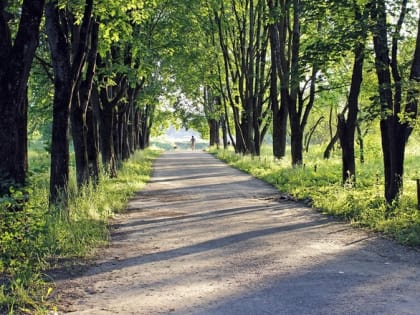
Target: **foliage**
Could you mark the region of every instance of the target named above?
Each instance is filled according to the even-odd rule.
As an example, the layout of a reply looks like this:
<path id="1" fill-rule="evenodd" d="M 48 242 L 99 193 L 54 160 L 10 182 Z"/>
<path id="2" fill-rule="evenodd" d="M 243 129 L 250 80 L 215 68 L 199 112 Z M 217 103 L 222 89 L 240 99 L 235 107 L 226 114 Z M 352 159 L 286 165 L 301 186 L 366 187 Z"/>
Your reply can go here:
<path id="1" fill-rule="evenodd" d="M 419 139 L 410 141 L 407 153 L 407 178 L 403 195 L 392 205 L 394 209 L 392 217 L 384 218 L 387 206 L 382 195 L 382 161 L 377 146 L 366 146 L 370 149 L 366 153 L 366 163 L 358 165 L 357 172 L 357 185 L 341 185 L 341 159 L 337 155 L 328 160 L 322 160 L 322 147 L 313 148 L 306 160 L 312 161 L 301 167 L 291 167 L 289 159 L 276 160 L 266 147 L 261 157 L 253 157 L 240 155 L 228 150 L 210 150 L 218 157 L 231 165 L 243 170 L 275 186 L 280 192 L 298 200 L 302 200 L 326 214 L 333 215 L 347 220 L 356 226 L 368 227 L 374 231 L 382 232 L 394 238 L 403 244 L 414 245 L 420 245 L 420 213 L 417 209 L 415 183 L 412 179 L 419 174 L 418 158 L 420 153 L 418 149 L 420 144 Z M 366 141 L 378 143 L 377 136 L 370 136 Z"/>
<path id="2" fill-rule="evenodd" d="M 52 302 L 48 299 L 54 287 L 45 275 L 48 269 L 64 259 L 86 257 L 92 254 L 92 249 L 107 242 L 108 236 L 107 223 L 114 213 L 123 209 L 129 197 L 136 191 L 140 190 L 148 180 L 151 170 L 152 161 L 157 155 L 159 151 L 155 150 L 137 151 L 132 158 L 124 163 L 117 179 L 103 178 L 97 187 L 89 186 L 83 188 L 81 192 L 75 195 L 75 189 L 71 186 L 69 205 L 70 218 L 66 218 L 58 215 L 52 211 L 48 211 L 48 163 L 48 154 L 38 150 L 31 151 L 30 157 L 33 171 L 30 177 L 30 186 L 24 190 L 17 190 L 12 192 L 11 196 L 0 200 L 0 271 L 0 290 L 0 313 L 7 312 L 11 314 L 40 312 L 45 308 L 52 308 Z M 17 211 L 11 211 L 11 206 Z"/>
<path id="3" fill-rule="evenodd" d="M 155 135 L 161 134 L 170 124 L 199 130 L 203 138 L 208 134 L 208 119 L 223 116 L 224 104 L 228 110 L 224 118 L 229 123 L 231 139 L 235 138 L 234 112 L 239 118 L 243 113 L 235 98 L 241 94 L 244 70 L 251 68 L 250 62 L 258 59 L 246 55 L 265 42 L 264 48 L 258 54 L 262 67 L 256 70 L 266 79 L 273 66 L 268 54 L 270 42 L 261 41 L 250 43 L 248 32 L 240 33 L 257 23 L 244 22 L 242 26 L 236 24 L 239 17 L 245 17 L 251 4 L 265 6 L 267 1 L 211 0 L 204 3 L 198 1 L 128 0 L 95 0 L 93 15 L 99 23 L 99 54 L 101 60 L 98 64 L 95 82 L 99 88 L 123 85 L 140 90 L 134 101 L 136 109 L 141 112 Z M 317 67 L 315 101 L 307 122 L 309 127 L 315 127 L 320 117 L 324 117 L 312 135 L 306 166 L 292 168 L 288 159 L 275 161 L 267 151 L 259 158 L 238 156 L 228 152 L 219 153 L 240 167 L 272 183 L 277 187 L 330 213 L 394 236 L 405 243 L 419 244 L 419 220 L 414 201 L 415 188 L 413 179 L 420 177 L 419 161 L 419 129 L 414 130 L 406 155 L 404 193 L 394 206 L 393 218 L 384 219 L 385 205 L 381 196 L 383 183 L 380 139 L 373 134 L 378 130 L 377 118 L 380 110 L 372 47 L 368 48 L 359 105 L 360 109 L 359 123 L 364 139 L 366 164 L 358 165 L 356 188 L 351 182 L 343 188 L 340 179 L 340 156 L 334 156 L 326 162 L 321 159 L 321 144 L 330 140 L 336 129 L 336 116 L 345 107 L 351 75 L 349 60 L 360 29 L 353 23 L 354 5 L 366 8 L 369 0 L 321 0 L 313 2 L 301 2 L 300 44 L 298 76 L 293 79 L 300 83 L 302 101 L 307 101 L 310 69 L 313 63 Z M 100 185 L 95 188 L 90 186 L 77 190 L 74 177 L 68 189 L 70 217 L 61 217 L 48 212 L 48 155 L 42 148 L 51 142 L 52 96 L 53 98 L 51 63 L 46 35 L 42 32 L 28 87 L 29 107 L 28 132 L 30 139 L 38 141 L 38 149 L 31 152 L 28 188 L 14 190 L 0 202 L 0 312 L 7 308 L 11 311 L 24 307 L 34 308 L 50 294 L 50 285 L 43 282 L 42 271 L 53 262 L 65 257 L 77 257 L 87 254 L 91 245 L 102 243 L 107 238 L 106 220 L 117 209 L 121 209 L 131 192 L 143 182 L 142 174 L 151 165 L 129 162 L 116 179 L 100 178 Z M 415 45 L 415 19 L 414 0 L 409 0 L 410 13 L 399 37 L 399 67 L 403 78 L 407 77 Z M 81 23 L 85 0 L 57 0 L 61 7 L 72 13 L 76 25 Z M 17 31 L 21 1 L 7 1 L 7 16 L 13 36 Z M 254 39 L 267 39 L 266 28 L 282 16 L 285 12 L 264 12 L 260 15 L 264 33 Z M 226 38 L 225 56 L 231 61 L 224 65 L 222 49 L 213 14 L 220 9 L 223 24 L 222 33 Z M 204 86 L 223 102 L 213 110 L 207 108 L 203 90 Z M 387 1 L 390 15 L 389 26 L 396 22 L 401 1 Z M 267 105 L 263 115 L 257 116 L 255 122 L 271 124 L 268 128 L 272 130 L 270 109 Z M 267 86 L 260 77 L 246 94 Z M 414 124 L 420 122 L 402 112 L 398 118 Z M 290 14 L 294 13 L 294 4 L 289 0 L 284 2 Z M 412 84 L 402 80 L 403 96 Z M 266 106 L 268 93 L 265 89 L 259 96 Z M 122 101 L 114 107 L 122 109 L 128 97 L 122 95 Z M 166 148 L 181 147 L 181 143 L 165 144 Z M 226 80 L 231 80 L 232 89 L 228 92 Z M 249 78 L 249 84 L 257 77 L 252 74 Z M 223 70 L 237 69 L 228 74 Z M 285 82 L 277 82 L 278 87 Z M 209 99 L 209 104 L 217 103 Z"/>

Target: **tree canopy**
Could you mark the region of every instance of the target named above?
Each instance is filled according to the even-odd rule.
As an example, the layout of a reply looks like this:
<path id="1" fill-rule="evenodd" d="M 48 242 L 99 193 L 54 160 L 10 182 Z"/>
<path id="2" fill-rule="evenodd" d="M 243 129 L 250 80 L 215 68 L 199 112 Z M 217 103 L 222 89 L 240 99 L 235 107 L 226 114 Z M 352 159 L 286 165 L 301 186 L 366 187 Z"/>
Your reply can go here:
<path id="1" fill-rule="evenodd" d="M 274 156 L 282 159 L 289 144 L 293 166 L 304 166 L 304 149 L 308 150 L 311 142 L 330 142 L 327 152 L 339 141 L 343 159 L 343 183 L 355 179 L 355 143 L 362 144 L 364 131 L 373 129 L 375 119 L 379 120 L 384 160 L 386 201 L 391 202 L 398 196 L 402 186 L 405 145 L 418 119 L 419 45 L 419 8 L 415 0 L 357 0 L 304 2 L 297 0 L 209 0 L 200 2 L 153 0 L 108 1 L 78 0 L 55 0 L 51 1 L 1 1 L 0 14 L 1 53 L 0 84 L 2 120 L 0 131 L 1 152 L 7 152 L 0 164 L 2 176 L 2 194 L 7 194 L 9 187 L 24 185 L 27 172 L 27 132 L 43 135 L 51 155 L 50 202 L 52 206 L 66 199 L 70 158 L 70 140 L 73 145 L 79 187 L 98 180 L 101 163 L 109 176 L 117 176 L 118 165 L 135 151 L 149 146 L 151 134 L 158 133 L 171 124 L 197 129 L 216 146 L 222 138 L 224 148 L 230 143 L 238 153 L 258 155 L 266 138 L 271 142 Z"/>

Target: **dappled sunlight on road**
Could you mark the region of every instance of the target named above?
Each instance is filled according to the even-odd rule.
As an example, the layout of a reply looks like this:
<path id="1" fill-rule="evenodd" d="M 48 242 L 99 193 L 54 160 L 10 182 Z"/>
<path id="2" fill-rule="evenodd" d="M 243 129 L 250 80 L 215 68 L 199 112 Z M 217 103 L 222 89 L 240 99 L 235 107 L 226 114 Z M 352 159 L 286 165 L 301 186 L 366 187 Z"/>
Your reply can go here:
<path id="1" fill-rule="evenodd" d="M 118 217 L 113 227 L 112 242 L 86 272 L 64 282 L 63 292 L 78 297 L 73 301 L 64 300 L 65 309 L 76 314 L 318 314 L 394 314 L 415 314 L 419 305 L 420 279 L 418 254 L 324 216 L 298 203 L 279 199 L 278 193 L 270 186 L 222 164 L 207 154 L 170 153 L 157 160 L 154 177 L 147 187 L 129 203 L 128 213 Z M 187 163 L 188 167 L 181 167 L 182 163 Z"/>

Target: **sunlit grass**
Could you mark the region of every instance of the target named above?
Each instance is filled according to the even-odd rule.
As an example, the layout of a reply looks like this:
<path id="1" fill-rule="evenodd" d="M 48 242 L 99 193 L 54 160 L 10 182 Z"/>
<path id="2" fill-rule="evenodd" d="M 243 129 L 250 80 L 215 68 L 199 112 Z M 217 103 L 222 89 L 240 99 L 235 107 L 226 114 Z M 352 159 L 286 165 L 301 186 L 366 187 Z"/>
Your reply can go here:
<path id="1" fill-rule="evenodd" d="M 9 200 L 4 199 L 0 204 L 0 280 L 0 314 L 31 314 L 42 313 L 48 308 L 54 307 L 47 301 L 54 284 L 47 282 L 44 274 L 47 269 L 64 260 L 87 257 L 94 253 L 94 249 L 108 241 L 108 224 L 114 213 L 122 211 L 126 205 L 129 198 L 137 191 L 143 188 L 151 173 L 153 160 L 158 156 L 159 151 L 153 150 L 137 151 L 130 160 L 123 163 L 117 178 L 112 178 L 101 177 L 99 186 L 88 185 L 77 192 L 73 173 L 70 180 L 68 211 L 48 211 L 48 197 L 49 157 L 47 153 L 40 149 L 30 151 L 30 162 L 31 168 L 29 185 L 24 191 L 28 193 L 29 198 L 22 210 L 17 212 L 11 212 L 8 208 L 8 203 L 13 202 L 13 198 Z M 18 199 L 22 192 L 16 190 L 14 198 Z M 62 214 L 69 212 L 69 217 Z"/>
<path id="2" fill-rule="evenodd" d="M 292 167 L 289 151 L 286 157 L 280 160 L 273 158 L 270 146 L 263 146 L 261 157 L 253 157 L 236 154 L 231 150 L 220 150 L 210 149 L 214 154 L 231 165 L 247 172 L 271 184 L 284 194 L 288 194 L 299 200 L 303 200 L 320 211 L 324 213 L 340 217 L 358 226 L 363 226 L 390 236 L 405 244 L 414 245 L 420 245 L 420 216 L 417 207 L 416 185 L 415 178 L 419 178 L 420 163 L 418 162 L 420 156 L 418 140 L 413 140 L 407 149 L 405 167 L 405 179 L 403 192 L 398 201 L 392 207 L 392 216 L 385 218 L 387 206 L 384 201 L 383 184 L 383 166 L 381 149 L 377 140 L 368 137 L 365 144 L 368 149 L 365 153 L 365 162 L 356 161 L 356 182 L 343 185 L 341 178 L 342 174 L 340 150 L 335 150 L 329 160 L 322 159 L 325 146 L 312 146 L 309 151 L 304 157 L 304 165 L 297 167 Z"/>

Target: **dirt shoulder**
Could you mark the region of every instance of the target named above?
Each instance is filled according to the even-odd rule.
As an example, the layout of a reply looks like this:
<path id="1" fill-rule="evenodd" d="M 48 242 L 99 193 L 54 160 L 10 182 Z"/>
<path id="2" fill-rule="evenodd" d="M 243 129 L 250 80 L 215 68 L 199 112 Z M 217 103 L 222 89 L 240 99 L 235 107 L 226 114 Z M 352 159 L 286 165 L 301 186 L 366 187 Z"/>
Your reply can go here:
<path id="1" fill-rule="evenodd" d="M 152 181 L 131 200 L 126 213 L 118 216 L 113 230 L 111 243 L 83 273 L 76 272 L 74 276 L 57 281 L 58 292 L 61 296 L 61 314 L 300 314 L 418 314 L 420 307 L 420 253 L 324 216 L 299 203 L 280 199 L 280 194 L 272 187 L 222 163 L 210 155 L 202 152 L 167 152 L 157 160 Z"/>

